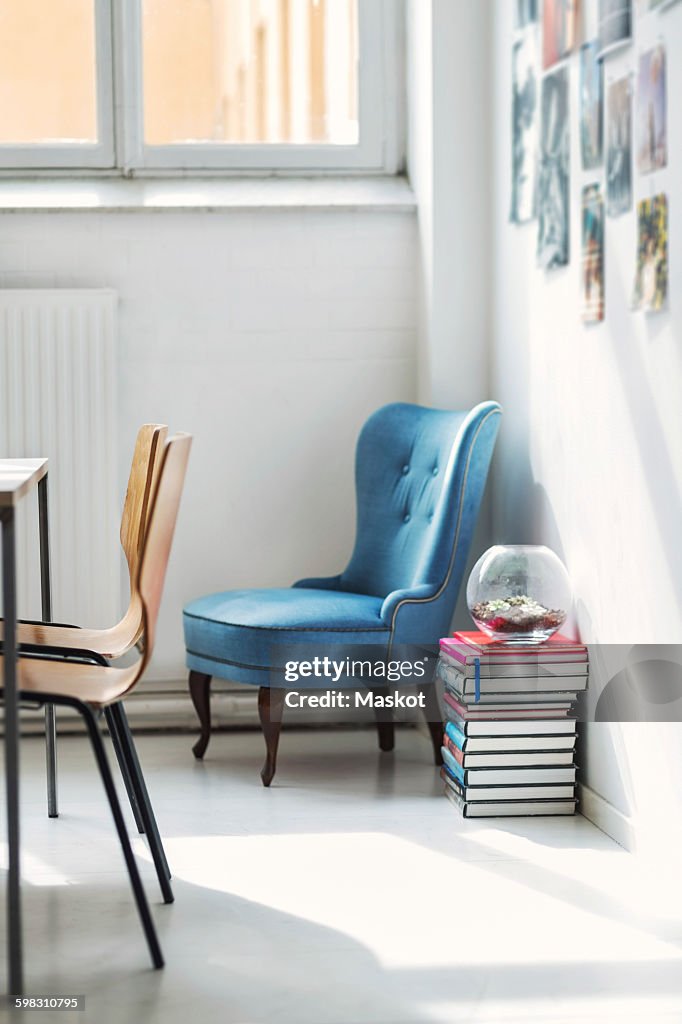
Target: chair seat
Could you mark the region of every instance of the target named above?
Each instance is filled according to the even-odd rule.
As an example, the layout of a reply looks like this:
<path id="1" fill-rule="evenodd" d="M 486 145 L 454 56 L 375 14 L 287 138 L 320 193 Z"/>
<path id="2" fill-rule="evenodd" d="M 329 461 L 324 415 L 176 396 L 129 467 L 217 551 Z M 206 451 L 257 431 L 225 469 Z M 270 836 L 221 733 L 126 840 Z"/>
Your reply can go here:
<path id="1" fill-rule="evenodd" d="M 298 588 L 227 591 L 202 597 L 188 604 L 184 611 L 184 625 L 188 667 L 195 671 L 254 685 L 266 685 L 271 681 L 271 668 L 282 666 L 290 645 L 297 645 L 301 653 L 291 653 L 291 657 L 333 656 L 334 652 L 360 645 L 386 645 L 391 632 L 380 616 L 383 598 L 347 592 Z M 312 677 L 296 684 L 313 688 L 328 685 L 328 681 Z"/>
<path id="2" fill-rule="evenodd" d="M 128 691 L 138 672 L 138 662 L 126 669 L 71 662 L 61 659 L 30 657 L 20 657 L 17 666 L 17 689 L 23 699 L 58 697 L 75 698 L 96 708 L 103 707 L 120 699 Z M 4 690 L 4 657 L 0 655 L 0 691 Z"/>

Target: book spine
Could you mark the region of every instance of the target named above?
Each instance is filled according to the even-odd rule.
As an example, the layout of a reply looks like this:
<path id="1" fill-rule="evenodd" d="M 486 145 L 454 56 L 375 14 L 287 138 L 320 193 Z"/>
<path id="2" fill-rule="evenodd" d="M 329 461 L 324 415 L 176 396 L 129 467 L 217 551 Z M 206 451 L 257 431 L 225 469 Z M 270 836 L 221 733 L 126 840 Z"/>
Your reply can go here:
<path id="1" fill-rule="evenodd" d="M 460 751 L 465 751 L 467 742 L 466 735 L 458 729 L 454 723 L 448 720 L 445 725 L 445 732 L 450 741 L 460 749 Z"/>
<path id="2" fill-rule="evenodd" d="M 465 771 L 454 757 L 446 746 L 442 746 L 441 749 L 445 766 L 449 769 L 451 774 L 463 784 L 465 783 L 466 779 Z"/>
<path id="3" fill-rule="evenodd" d="M 457 746 L 450 738 L 447 734 L 443 738 L 443 745 L 452 755 L 460 766 L 464 768 L 464 751 Z"/>

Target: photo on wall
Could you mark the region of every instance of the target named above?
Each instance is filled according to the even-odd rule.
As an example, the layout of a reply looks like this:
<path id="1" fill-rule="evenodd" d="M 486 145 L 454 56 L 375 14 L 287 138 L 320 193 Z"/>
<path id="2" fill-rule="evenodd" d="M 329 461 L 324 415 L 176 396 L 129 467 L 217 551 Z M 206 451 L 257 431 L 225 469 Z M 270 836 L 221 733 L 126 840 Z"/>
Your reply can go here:
<path id="1" fill-rule="evenodd" d="M 576 0 L 543 0 L 543 68 L 547 69 L 568 55 L 573 48 L 575 41 L 576 17 Z"/>
<path id="2" fill-rule="evenodd" d="M 569 77 L 567 68 L 563 67 L 544 77 L 542 82 L 541 103 L 541 141 L 538 195 L 538 238 L 537 255 L 539 265 L 545 269 L 557 267 L 567 264 L 569 260 L 569 186 L 570 164 L 569 113 Z"/>
<path id="3" fill-rule="evenodd" d="M 628 211 L 632 204 L 632 122 L 630 81 L 627 76 L 613 82 L 609 87 L 607 95 L 606 128 L 606 196 L 607 214 L 611 217 L 616 217 Z"/>
<path id="4" fill-rule="evenodd" d="M 648 173 L 666 166 L 667 161 L 666 92 L 666 64 L 665 49 L 661 44 L 640 55 L 637 94 L 637 156 L 638 168 L 641 173 Z"/>
<path id="5" fill-rule="evenodd" d="M 649 312 L 657 312 L 663 309 L 666 303 L 668 286 L 668 209 L 667 196 L 663 192 L 650 199 L 645 199 L 638 203 L 638 234 L 637 265 L 633 295 L 633 309 Z"/>
<path id="6" fill-rule="evenodd" d="M 632 21 L 631 0 L 599 0 L 599 51 L 602 56 L 626 44 L 630 41 L 632 33 Z"/>
<path id="7" fill-rule="evenodd" d="M 529 25 L 537 22 L 538 18 L 538 0 L 515 0 L 515 28 L 522 29 Z"/>
<path id="8" fill-rule="evenodd" d="M 603 64 L 598 58 L 598 46 L 596 40 L 582 45 L 580 52 L 580 116 L 581 156 L 583 169 L 593 169 L 601 164 L 603 153 Z"/>
<path id="9" fill-rule="evenodd" d="M 597 183 L 582 188 L 582 201 L 582 318 L 584 323 L 595 323 L 604 320 L 604 205 L 600 187 Z"/>
<path id="10" fill-rule="evenodd" d="M 599 32 L 599 4 L 598 0 L 578 0 L 576 18 L 576 44 L 582 44 L 597 40 Z"/>
<path id="11" fill-rule="evenodd" d="M 514 45 L 512 55 L 512 189 L 510 218 L 512 222 L 521 223 L 531 220 L 536 216 L 539 131 L 539 86 L 537 68 L 537 31 L 530 25 Z"/>

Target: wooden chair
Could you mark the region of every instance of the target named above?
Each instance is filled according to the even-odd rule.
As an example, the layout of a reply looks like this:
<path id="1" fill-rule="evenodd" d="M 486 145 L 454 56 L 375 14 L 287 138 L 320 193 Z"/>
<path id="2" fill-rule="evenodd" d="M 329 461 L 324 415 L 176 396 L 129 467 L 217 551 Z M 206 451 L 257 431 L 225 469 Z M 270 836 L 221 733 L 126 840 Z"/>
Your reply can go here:
<path id="1" fill-rule="evenodd" d="M 134 585 L 154 488 L 168 427 L 161 424 L 143 424 L 137 435 L 122 514 L 120 530 L 120 539 L 129 570 L 130 588 L 129 605 L 122 619 L 114 626 L 102 629 L 83 628 L 61 624 L 23 621 L 18 627 L 17 642 L 25 647 L 45 647 L 76 651 L 92 652 L 108 660 L 121 657 L 133 647 L 142 634 L 142 617 L 140 604 Z"/>
<path id="2" fill-rule="evenodd" d="M 167 432 L 166 425 L 149 423 L 142 426 L 137 435 L 121 519 L 120 539 L 129 570 L 130 595 L 128 608 L 119 623 L 109 629 L 94 629 L 50 623 L 24 621 L 19 625 L 18 640 L 25 652 L 46 655 L 60 656 L 104 664 L 125 654 L 139 641 L 143 630 L 141 605 L 136 584 L 138 565 Z M 123 705 L 114 709 L 105 709 L 107 724 L 138 830 L 142 835 L 146 832 L 153 858 L 163 865 L 165 881 L 163 888 L 164 899 L 171 903 L 170 873 L 155 817 Z M 52 746 L 48 741 L 48 790 L 56 804 L 56 762 L 49 755 L 56 750 L 56 737 L 52 737 Z"/>
<path id="3" fill-rule="evenodd" d="M 191 444 L 190 435 L 177 435 L 166 442 L 159 470 L 158 483 L 154 494 L 134 580 L 134 595 L 140 606 L 143 640 L 141 656 L 132 666 L 120 668 L 99 664 L 89 664 L 22 654 L 19 663 L 18 687 L 21 701 L 40 706 L 51 704 L 70 707 L 79 712 L 85 723 L 110 806 L 128 870 L 135 900 L 155 969 L 163 966 L 162 954 L 126 828 L 96 717 L 100 709 L 120 709 L 122 700 L 141 680 L 153 652 L 156 624 L 163 586 Z M 164 884 L 160 863 L 154 861 L 160 884 Z"/>

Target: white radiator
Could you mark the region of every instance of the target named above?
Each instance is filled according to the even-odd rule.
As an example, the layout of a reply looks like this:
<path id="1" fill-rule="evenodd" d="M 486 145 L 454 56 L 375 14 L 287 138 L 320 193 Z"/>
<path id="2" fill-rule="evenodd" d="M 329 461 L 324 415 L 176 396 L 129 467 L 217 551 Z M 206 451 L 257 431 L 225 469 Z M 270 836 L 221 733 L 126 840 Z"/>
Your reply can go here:
<path id="1" fill-rule="evenodd" d="M 120 518 L 116 450 L 116 293 L 109 289 L 0 290 L 0 457 L 47 457 L 49 461 L 49 492 L 53 617 L 57 621 L 96 626 L 114 625 L 120 613 L 120 551 L 117 538 Z M 18 611 L 22 618 L 40 618 L 40 582 L 36 491 L 21 502 L 17 522 Z"/>

